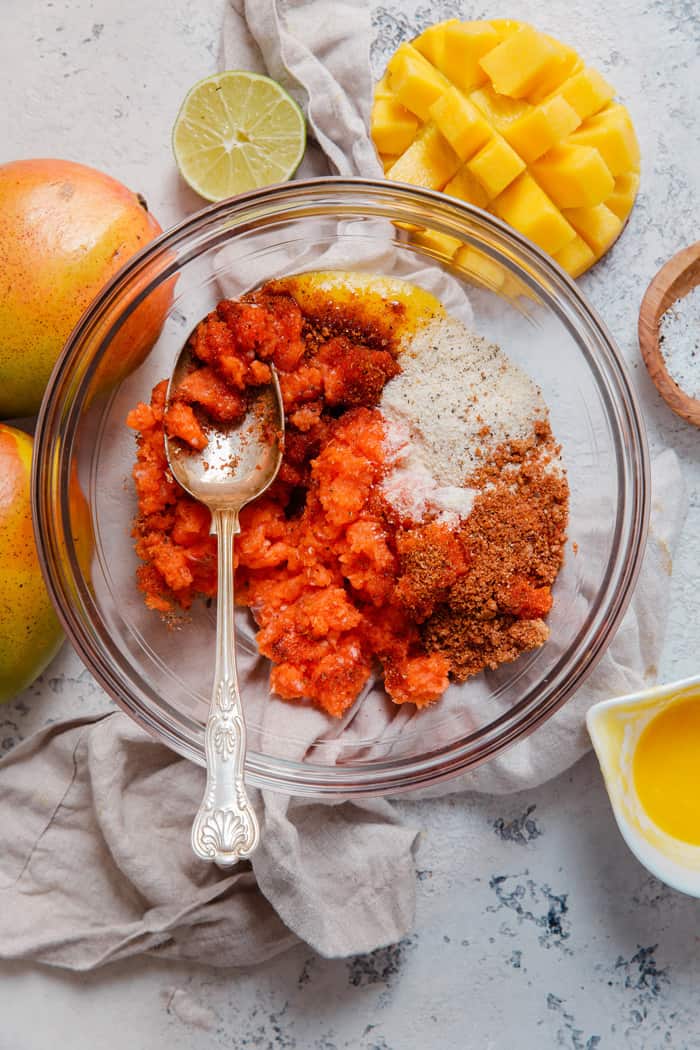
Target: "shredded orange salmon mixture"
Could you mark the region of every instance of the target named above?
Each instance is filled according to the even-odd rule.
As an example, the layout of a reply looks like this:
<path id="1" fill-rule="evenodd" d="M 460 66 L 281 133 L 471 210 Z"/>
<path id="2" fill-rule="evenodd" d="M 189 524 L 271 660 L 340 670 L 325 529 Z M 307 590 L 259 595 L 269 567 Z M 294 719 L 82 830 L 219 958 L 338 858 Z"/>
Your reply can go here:
<path id="1" fill-rule="evenodd" d="M 379 484 L 388 470 L 384 419 L 377 406 L 386 382 L 401 371 L 390 324 L 373 321 L 330 300 L 304 312 L 280 281 L 236 301 L 223 301 L 197 328 L 190 342 L 196 365 L 166 407 L 166 381 L 154 387 L 150 404 L 138 404 L 126 422 L 139 433 L 134 477 L 139 499 L 133 534 L 141 561 L 137 579 L 148 606 L 166 615 L 216 593 L 216 539 L 209 535 L 210 513 L 182 490 L 168 472 L 163 430 L 194 450 L 206 447 L 206 419 L 235 423 L 246 411 L 246 389 L 269 380 L 271 363 L 277 368 L 284 402 L 286 426 L 284 458 L 277 480 L 265 495 L 243 510 L 235 554 L 236 601 L 250 608 L 258 624 L 258 649 L 272 661 L 271 688 L 287 700 L 309 699 L 333 716 L 340 716 L 353 703 L 377 666 L 381 665 L 386 691 L 396 703 L 431 704 L 448 688 L 450 672 L 459 678 L 500 662 L 495 642 L 470 661 L 455 653 L 449 617 L 458 617 L 459 636 L 464 638 L 464 603 L 482 580 L 495 589 L 484 562 L 504 560 L 497 547 L 474 560 L 475 542 L 466 530 L 431 521 L 419 525 L 400 519 L 384 500 Z M 541 633 L 522 630 L 549 611 L 551 585 L 561 562 L 566 521 L 565 494 L 557 493 L 565 508 L 551 537 L 551 558 L 539 566 L 527 564 L 527 541 L 501 592 L 508 598 L 502 609 L 476 612 L 472 626 L 485 618 L 507 641 L 509 658 L 542 641 Z M 528 528 L 538 529 L 537 513 L 549 518 L 551 498 L 528 517 Z M 510 550 L 512 537 L 501 535 L 500 541 Z M 498 486 L 491 476 L 490 493 Z"/>

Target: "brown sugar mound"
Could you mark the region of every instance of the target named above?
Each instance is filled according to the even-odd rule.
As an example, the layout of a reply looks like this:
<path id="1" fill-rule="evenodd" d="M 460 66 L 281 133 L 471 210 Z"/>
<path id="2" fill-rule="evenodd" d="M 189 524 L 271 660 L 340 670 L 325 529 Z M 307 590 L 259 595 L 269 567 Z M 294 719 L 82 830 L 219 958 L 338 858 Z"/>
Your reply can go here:
<path id="1" fill-rule="evenodd" d="M 568 516 L 568 482 L 555 461 L 559 451 L 547 423 L 539 422 L 531 439 L 502 446 L 487 466 L 469 479 L 470 486 L 481 490 L 460 532 L 460 540 L 469 553 L 469 564 L 444 601 L 422 627 L 427 649 L 447 655 L 455 678 L 462 681 L 486 668 L 493 669 L 526 651 L 541 646 L 549 634 L 543 619 L 552 605 L 551 587 L 563 562 Z"/>

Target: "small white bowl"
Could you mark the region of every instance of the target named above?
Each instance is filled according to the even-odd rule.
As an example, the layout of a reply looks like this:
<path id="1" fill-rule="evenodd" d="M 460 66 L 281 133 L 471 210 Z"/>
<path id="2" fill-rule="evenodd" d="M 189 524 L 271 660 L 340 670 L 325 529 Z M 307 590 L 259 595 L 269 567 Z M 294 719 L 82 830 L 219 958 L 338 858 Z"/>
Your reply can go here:
<path id="1" fill-rule="evenodd" d="M 670 836 L 653 823 L 642 807 L 635 788 L 632 765 L 634 753 L 642 731 L 660 711 L 677 701 L 700 695 L 700 675 L 694 677 L 596 704 L 586 714 L 587 727 L 597 755 L 618 826 L 629 847 L 641 863 L 656 877 L 673 888 L 692 896 L 700 897 L 700 846 L 689 844 Z"/>

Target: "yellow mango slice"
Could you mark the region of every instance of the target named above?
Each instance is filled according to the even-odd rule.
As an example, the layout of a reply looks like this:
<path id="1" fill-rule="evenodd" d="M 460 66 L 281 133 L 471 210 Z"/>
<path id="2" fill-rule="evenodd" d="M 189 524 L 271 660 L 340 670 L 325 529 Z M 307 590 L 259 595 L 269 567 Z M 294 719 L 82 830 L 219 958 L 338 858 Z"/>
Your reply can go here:
<path id="1" fill-rule="evenodd" d="M 412 237 L 412 241 L 428 249 L 441 258 L 451 258 L 462 243 L 459 239 L 433 231 L 416 231 Z"/>
<path id="2" fill-rule="evenodd" d="M 477 108 L 456 88 L 452 87 L 431 106 L 430 115 L 438 128 L 461 159 L 465 161 L 490 139 L 492 132 L 490 127 Z"/>
<path id="3" fill-rule="evenodd" d="M 623 222 L 627 219 L 637 194 L 640 180 L 639 175 L 635 173 L 626 173 L 615 177 L 613 193 L 603 203 Z"/>
<path id="4" fill-rule="evenodd" d="M 579 116 L 583 120 L 602 109 L 614 96 L 614 89 L 597 70 L 586 67 L 565 81 L 557 90 L 557 95 L 566 100 Z"/>
<path id="5" fill-rule="evenodd" d="M 471 92 L 470 99 L 497 131 L 503 133 L 521 118 L 533 109 L 527 101 L 513 99 L 495 92 L 491 85 L 487 85 Z"/>
<path id="6" fill-rule="evenodd" d="M 394 95 L 389 86 L 390 74 L 388 70 L 387 70 L 375 86 L 374 95 L 374 100 L 385 99 L 393 99 Z"/>
<path id="7" fill-rule="evenodd" d="M 490 24 L 498 34 L 498 40 L 500 41 L 513 34 L 524 25 L 517 20 L 507 19 L 491 19 Z"/>
<path id="8" fill-rule="evenodd" d="M 590 267 L 595 262 L 596 256 L 592 250 L 581 237 L 577 236 L 554 255 L 555 261 L 573 277 L 577 277 Z"/>
<path id="9" fill-rule="evenodd" d="M 639 149 L 628 111 L 614 101 L 614 89 L 602 75 L 586 65 L 574 49 L 525 23 L 510 19 L 463 21 L 454 18 L 429 27 L 413 41 L 399 46 L 376 89 L 372 134 L 387 177 L 436 189 L 499 216 L 556 256 L 559 263 L 573 276 L 583 272 L 612 244 L 630 214 L 639 186 Z M 504 295 L 513 282 L 510 274 L 498 294 Z M 417 227 L 405 227 L 412 236 Z"/>
<path id="10" fill-rule="evenodd" d="M 536 160 L 571 133 L 580 123 L 580 118 L 574 109 L 562 97 L 556 96 L 535 107 L 531 107 L 518 119 L 502 130 L 504 135 L 510 144 L 528 164 Z"/>
<path id="11" fill-rule="evenodd" d="M 470 203 L 482 209 L 487 209 L 489 198 L 481 182 L 470 171 L 465 164 L 443 188 L 445 193 Z"/>
<path id="12" fill-rule="evenodd" d="M 478 284 L 491 290 L 498 290 L 502 288 L 505 282 L 507 274 L 503 266 L 493 259 L 471 246 L 467 245 L 461 245 L 454 254 L 454 263 Z"/>
<path id="13" fill-rule="evenodd" d="M 606 251 L 621 232 L 622 224 L 619 218 L 604 204 L 600 204 L 593 207 L 589 207 L 565 210 L 561 213 L 597 256 L 601 255 Z"/>
<path id="14" fill-rule="evenodd" d="M 499 93 L 518 99 L 528 94 L 545 72 L 556 60 L 556 52 L 549 40 L 531 26 L 523 25 L 480 60 L 481 67 L 491 81 L 495 90 Z"/>
<path id="15" fill-rule="evenodd" d="M 591 147 L 566 143 L 554 148 L 538 161 L 531 165 L 530 170 L 539 184 L 559 208 L 575 208 L 592 206 L 603 202 L 614 190 L 614 179 L 598 151 Z"/>
<path id="16" fill-rule="evenodd" d="M 551 254 L 558 252 L 575 237 L 575 230 L 529 174 L 525 171 L 492 203 L 491 207 L 495 214 L 523 233 L 542 248 Z"/>
<path id="17" fill-rule="evenodd" d="M 588 118 L 570 138 L 571 143 L 591 146 L 597 149 L 611 172 L 615 176 L 631 171 L 636 173 L 639 169 L 640 155 L 635 132 L 627 109 L 618 103 L 607 107 L 600 113 Z"/>
<path id="18" fill-rule="evenodd" d="M 379 98 L 375 100 L 372 110 L 371 121 L 371 132 L 376 147 L 380 153 L 397 155 L 405 151 L 413 140 L 419 127 L 419 120 L 398 101 L 394 99 Z"/>
<path id="19" fill-rule="evenodd" d="M 525 169 L 525 163 L 503 138 L 496 136 L 487 143 L 467 164 L 468 169 L 480 182 L 489 199 L 496 197 Z"/>
<path id="20" fill-rule="evenodd" d="M 554 53 L 551 61 L 542 72 L 528 94 L 529 100 L 534 103 L 542 101 L 577 71 L 583 68 L 583 64 L 576 51 L 550 36 L 543 34 L 552 47 Z"/>
<path id="21" fill-rule="evenodd" d="M 389 170 L 388 177 L 392 180 L 434 189 L 442 189 L 461 166 L 461 161 L 435 125 L 431 123 L 422 128 L 413 142 Z"/>
<path id="22" fill-rule="evenodd" d="M 485 21 L 465 22 L 454 21 L 447 24 L 444 39 L 443 53 L 438 67 L 442 73 L 462 91 L 466 92 L 486 82 L 486 75 L 480 65 L 480 58 L 498 44 L 500 38 L 497 32 L 491 24 Z"/>
<path id="23" fill-rule="evenodd" d="M 434 66 L 443 73 L 442 64 L 444 60 L 445 44 L 445 35 L 449 26 L 457 24 L 457 19 L 452 19 L 429 27 L 412 41 L 412 46 Z"/>
<path id="24" fill-rule="evenodd" d="M 401 46 L 389 63 L 390 80 L 389 84 L 401 104 L 424 121 L 428 119 L 430 106 L 450 87 L 449 82 L 417 51 L 410 45 L 406 44 Z"/>

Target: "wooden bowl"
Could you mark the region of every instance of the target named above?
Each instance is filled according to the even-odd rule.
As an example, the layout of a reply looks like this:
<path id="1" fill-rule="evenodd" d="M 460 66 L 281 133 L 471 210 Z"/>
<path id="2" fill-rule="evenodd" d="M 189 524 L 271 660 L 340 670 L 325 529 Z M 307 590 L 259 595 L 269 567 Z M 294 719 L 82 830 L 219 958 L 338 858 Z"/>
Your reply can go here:
<path id="1" fill-rule="evenodd" d="M 659 327 L 662 316 L 673 303 L 682 298 L 700 283 L 700 240 L 694 244 L 680 251 L 667 262 L 652 280 L 643 298 L 639 314 L 638 333 L 640 348 L 650 376 L 661 395 L 674 412 L 689 422 L 700 427 L 700 400 L 690 397 L 677 385 L 668 372 L 659 341 Z"/>

